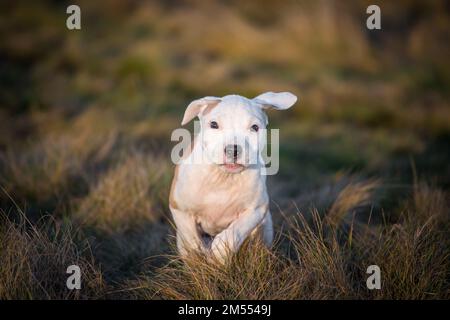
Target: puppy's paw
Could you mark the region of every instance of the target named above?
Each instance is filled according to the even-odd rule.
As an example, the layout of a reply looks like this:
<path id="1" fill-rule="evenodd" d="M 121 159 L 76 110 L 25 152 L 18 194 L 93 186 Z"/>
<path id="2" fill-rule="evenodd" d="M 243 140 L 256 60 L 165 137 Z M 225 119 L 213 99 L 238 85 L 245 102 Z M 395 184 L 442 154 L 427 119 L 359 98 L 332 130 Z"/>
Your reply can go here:
<path id="1" fill-rule="evenodd" d="M 219 234 L 220 235 L 216 236 L 212 242 L 211 247 L 211 255 L 212 261 L 215 261 L 223 265 L 227 263 L 230 259 L 232 255 L 233 251 L 228 241 L 224 241 L 226 240 Z"/>

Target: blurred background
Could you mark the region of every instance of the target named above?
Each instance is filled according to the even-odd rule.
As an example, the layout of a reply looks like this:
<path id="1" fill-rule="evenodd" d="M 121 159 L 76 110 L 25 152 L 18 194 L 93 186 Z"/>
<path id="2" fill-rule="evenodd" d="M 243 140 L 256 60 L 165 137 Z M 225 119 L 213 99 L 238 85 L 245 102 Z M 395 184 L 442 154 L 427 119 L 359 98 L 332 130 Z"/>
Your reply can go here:
<path id="1" fill-rule="evenodd" d="M 122 280 L 142 269 L 142 259 L 168 251 L 168 193 L 173 169 L 170 159 L 172 129 L 179 127 L 185 107 L 193 100 L 208 95 L 220 96 L 235 93 L 251 98 L 265 91 L 291 91 L 299 97 L 299 102 L 290 110 L 283 112 L 269 111 L 270 127 L 280 128 L 280 173 L 268 179 L 274 212 L 281 208 L 288 213 L 296 205 L 299 211 L 312 206 L 325 210 L 349 181 L 375 179 L 382 181 L 374 208 L 395 207 L 410 190 L 415 177 L 423 178 L 446 192 L 450 185 L 450 114 L 449 97 L 450 75 L 450 6 L 448 1 L 375 1 L 370 0 L 340 1 L 278 1 L 198 0 L 138 1 L 103 0 L 99 1 L 3 1 L 0 5 L 0 200 L 2 212 L 12 215 L 19 207 L 32 222 L 49 215 L 59 223 L 66 222 L 82 225 L 97 260 L 103 267 L 107 279 Z M 66 9 L 72 3 L 81 7 L 81 30 L 68 30 Z M 366 8 L 377 3 L 381 9 L 381 30 L 368 30 Z"/>

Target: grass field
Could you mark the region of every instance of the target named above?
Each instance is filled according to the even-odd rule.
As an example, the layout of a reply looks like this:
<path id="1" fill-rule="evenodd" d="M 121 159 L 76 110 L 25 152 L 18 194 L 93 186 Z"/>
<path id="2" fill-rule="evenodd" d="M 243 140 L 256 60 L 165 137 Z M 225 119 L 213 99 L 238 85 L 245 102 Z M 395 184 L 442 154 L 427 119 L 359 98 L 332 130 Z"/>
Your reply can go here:
<path id="1" fill-rule="evenodd" d="M 445 1 L 430 2 L 407 0 L 382 4 L 382 30 L 370 31 L 365 28 L 366 10 L 371 1 L 234 1 L 77 1 L 82 10 L 82 31 L 68 31 L 65 26 L 67 3 L 51 1 L 16 1 L 0 5 L 0 299 L 450 299 L 450 108 L 449 103 L 450 71 L 450 10 Z M 184 263 L 176 256 L 173 225 L 168 207 L 168 194 L 173 171 L 170 135 L 180 124 L 185 107 L 193 100 L 204 96 L 237 93 L 251 98 L 265 91 L 292 91 L 300 100 L 289 112 L 269 111 L 270 128 L 280 128 L 280 173 L 267 179 L 277 239 L 271 251 L 258 243 L 247 242 L 228 266 L 207 263 L 205 257 L 193 255 Z M 66 268 L 74 263 L 82 269 L 82 289 L 71 291 L 66 288 Z M 368 290 L 366 268 L 374 263 L 381 268 L 382 290 Z"/>

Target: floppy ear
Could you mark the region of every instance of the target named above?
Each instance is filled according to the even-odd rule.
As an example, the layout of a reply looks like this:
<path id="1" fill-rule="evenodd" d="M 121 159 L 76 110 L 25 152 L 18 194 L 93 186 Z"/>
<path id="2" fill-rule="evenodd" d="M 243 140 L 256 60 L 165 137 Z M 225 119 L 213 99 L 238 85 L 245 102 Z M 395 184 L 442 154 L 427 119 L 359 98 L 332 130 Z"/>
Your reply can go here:
<path id="1" fill-rule="evenodd" d="M 205 97 L 200 99 L 192 101 L 188 106 L 185 111 L 183 119 L 181 125 L 184 125 L 191 121 L 194 118 L 199 115 L 209 106 L 213 106 L 217 104 L 221 101 L 221 98 L 215 97 Z"/>
<path id="2" fill-rule="evenodd" d="M 294 94 L 287 92 L 273 93 L 275 92 L 266 92 L 252 99 L 255 102 L 259 104 L 264 108 L 272 108 L 278 110 L 285 110 L 289 108 L 297 102 L 297 98 Z"/>

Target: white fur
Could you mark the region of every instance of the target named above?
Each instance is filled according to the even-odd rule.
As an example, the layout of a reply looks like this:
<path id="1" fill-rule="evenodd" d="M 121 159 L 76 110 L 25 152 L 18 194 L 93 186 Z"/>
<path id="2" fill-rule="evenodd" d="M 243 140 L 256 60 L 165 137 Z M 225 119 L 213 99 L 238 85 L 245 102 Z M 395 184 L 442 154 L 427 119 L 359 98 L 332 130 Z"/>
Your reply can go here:
<path id="1" fill-rule="evenodd" d="M 267 117 L 263 109 L 270 108 L 281 110 L 291 107 L 298 99 L 292 94 L 267 92 L 253 99 L 249 99 L 236 95 L 229 95 L 221 98 L 215 97 L 206 97 L 192 102 L 186 109 L 182 124 L 187 123 L 198 115 L 201 125 L 201 130 L 189 156 L 185 157 L 177 167 L 171 190 L 170 207 L 177 229 L 177 246 L 181 255 L 185 255 L 191 250 L 201 250 L 211 254 L 221 262 L 225 262 L 232 252 L 236 252 L 246 238 L 260 230 L 265 244 L 270 246 L 273 239 L 272 219 L 269 209 L 269 199 L 266 188 L 266 177 L 262 172 L 264 168 L 261 151 L 266 142 L 265 134 L 260 129 L 257 133 L 251 128 L 254 124 L 263 130 L 267 124 Z M 238 169 L 224 165 L 230 161 L 225 155 L 224 146 L 236 143 L 243 146 L 241 156 L 232 162 L 239 164 Z M 201 231 L 211 236 L 209 243 L 201 238 Z M 217 121 L 219 129 L 209 128 L 211 121 Z"/>

